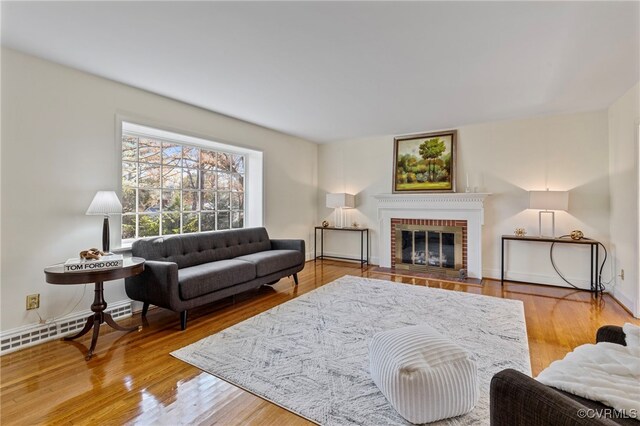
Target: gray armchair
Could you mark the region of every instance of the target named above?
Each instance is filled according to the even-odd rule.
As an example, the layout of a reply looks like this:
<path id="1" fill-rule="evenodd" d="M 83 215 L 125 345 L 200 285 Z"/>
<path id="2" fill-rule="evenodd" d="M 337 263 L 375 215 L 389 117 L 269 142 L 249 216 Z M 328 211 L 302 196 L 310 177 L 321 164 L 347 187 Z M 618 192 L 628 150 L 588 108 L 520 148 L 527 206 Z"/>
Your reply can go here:
<path id="1" fill-rule="evenodd" d="M 490 387 L 490 426 L 585 426 L 598 425 L 602 426 L 629 425 L 639 426 L 640 422 L 630 418 L 614 418 L 607 416 L 589 418 L 584 416 L 585 410 L 597 410 L 593 413 L 611 412 L 611 408 L 603 404 L 570 394 L 545 385 L 532 378 L 513 369 L 506 369 L 496 374 L 492 379 Z M 625 345 L 625 335 L 621 327 L 615 326 L 604 326 L 597 331 L 596 342 L 610 342 Z"/>

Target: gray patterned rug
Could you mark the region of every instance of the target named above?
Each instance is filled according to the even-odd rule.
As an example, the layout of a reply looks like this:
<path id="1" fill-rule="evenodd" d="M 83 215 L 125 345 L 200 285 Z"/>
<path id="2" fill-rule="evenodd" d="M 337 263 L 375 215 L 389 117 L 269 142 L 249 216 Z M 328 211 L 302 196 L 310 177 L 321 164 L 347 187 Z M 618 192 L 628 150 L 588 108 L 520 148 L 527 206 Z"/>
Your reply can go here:
<path id="1" fill-rule="evenodd" d="M 523 304 L 517 301 L 350 276 L 346 276 L 172 353 L 177 358 L 319 424 L 328 425 L 408 425 L 393 409 L 370 378 L 368 367 L 368 343 L 372 335 L 380 331 L 424 322 L 471 351 L 478 365 L 481 400 L 469 414 L 437 423 L 451 425 L 489 424 L 489 386 L 491 377 L 501 369 L 512 368 L 530 375 L 530 365 Z"/>

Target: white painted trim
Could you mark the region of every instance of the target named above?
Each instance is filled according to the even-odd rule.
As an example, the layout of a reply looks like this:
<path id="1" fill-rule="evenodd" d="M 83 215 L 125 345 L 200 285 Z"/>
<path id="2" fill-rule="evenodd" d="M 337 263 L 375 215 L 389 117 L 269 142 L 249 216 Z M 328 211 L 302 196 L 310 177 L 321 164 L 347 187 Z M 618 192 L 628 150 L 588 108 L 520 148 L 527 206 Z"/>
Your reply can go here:
<path id="1" fill-rule="evenodd" d="M 483 274 L 482 267 L 482 226 L 484 222 L 484 200 L 491 194 L 485 193 L 441 193 L 437 194 L 380 194 L 373 197 L 379 202 L 377 208 L 379 225 L 378 248 L 380 267 L 391 267 L 391 218 L 434 220 L 467 220 L 467 269 L 469 277 L 481 279 Z"/>
<path id="2" fill-rule="evenodd" d="M 138 114 L 117 111 L 115 116 L 116 120 L 116 131 L 122 125 L 122 121 L 128 122 L 132 124 L 138 124 L 147 127 L 149 127 L 194 138 L 232 146 L 240 149 L 264 153 L 262 149 L 250 146 L 236 141 L 232 141 L 209 134 L 200 133 L 185 129 L 181 127 L 176 127 L 169 125 L 165 122 L 160 122 L 154 119 L 144 117 Z M 120 134 L 120 139 L 115 140 L 117 144 L 121 143 L 121 132 Z M 118 152 L 118 158 L 120 158 L 120 152 Z"/>
<path id="3" fill-rule="evenodd" d="M 324 253 L 325 256 L 334 256 L 346 258 L 350 259 L 326 259 L 328 260 L 343 261 L 347 262 L 351 261 L 357 263 L 361 261 L 357 257 L 357 255 L 354 256 L 353 252 L 346 253 L 330 251 L 325 250 Z M 369 265 L 378 265 L 378 257 L 369 257 Z M 313 253 L 311 258 L 313 261 Z M 319 257 L 319 252 L 318 255 Z"/>
<path id="4" fill-rule="evenodd" d="M 521 281 L 535 284 L 552 285 L 560 287 L 573 288 L 562 280 L 561 277 L 529 273 L 511 272 L 505 271 L 505 280 Z M 590 281 L 584 278 L 566 277 L 568 281 L 572 282 L 582 290 L 590 290 Z M 483 277 L 499 281 L 500 281 L 501 272 L 499 269 L 491 268 L 483 268 Z"/>
<path id="5" fill-rule="evenodd" d="M 155 120 L 142 117 L 137 114 L 131 114 L 117 111 L 115 115 L 115 158 L 116 176 L 122 176 L 122 160 L 121 156 L 122 148 L 122 127 L 124 122 L 134 126 L 140 126 L 161 132 L 172 133 L 176 135 L 185 137 L 186 141 L 175 139 L 176 143 L 192 145 L 238 154 L 245 155 L 245 175 L 244 228 L 265 226 L 266 205 L 265 200 L 266 187 L 265 182 L 265 150 L 253 148 L 238 142 L 232 142 L 225 139 L 170 126 L 165 123 L 160 123 Z M 118 246 L 122 246 L 121 233 L 121 216 L 117 228 L 117 238 L 110 239 Z M 122 194 L 122 180 L 118 178 L 117 187 L 117 193 Z M 134 240 L 129 240 L 124 243 L 124 248 L 128 247 Z M 171 138 L 158 136 L 163 139 L 172 140 Z M 258 214 L 256 212 L 256 206 L 260 207 Z"/>
<path id="6" fill-rule="evenodd" d="M 620 303 L 626 307 L 630 312 L 634 313 L 634 318 L 640 318 L 638 311 L 639 307 L 634 304 L 633 300 L 624 295 L 621 291 L 618 291 L 614 286 L 612 293 L 613 297 Z"/>
<path id="7" fill-rule="evenodd" d="M 87 317 L 94 313 L 90 310 L 84 310 L 75 312 L 45 324 L 35 323 L 7 330 L 0 332 L 0 355 L 2 355 L 49 341 L 59 339 L 67 335 L 73 334 L 83 328 Z M 113 314 L 114 319 L 126 318 L 132 316 L 132 301 L 128 299 L 116 302 L 109 302 L 106 312 L 112 313 L 118 310 L 118 314 Z M 25 338 L 25 335 L 30 335 L 30 338 Z M 75 323 L 70 326 L 69 323 Z"/>
<path id="8" fill-rule="evenodd" d="M 640 193 L 640 167 L 638 166 L 640 163 L 640 116 L 636 120 L 636 127 L 635 125 L 636 135 L 636 172 L 635 193 L 636 195 Z M 638 275 L 635 290 L 636 295 L 635 305 L 632 300 L 629 305 L 624 305 L 632 308 L 631 311 L 636 318 L 640 318 L 640 269 L 636 272 Z M 636 253 L 639 266 L 640 264 L 640 227 L 637 220 L 635 224 L 636 238 Z M 636 212 L 640 217 L 640 196 L 637 196 L 636 201 Z"/>
<path id="9" fill-rule="evenodd" d="M 305 261 L 315 260 L 314 259 L 314 255 L 313 251 L 309 250 L 311 251 L 307 251 L 305 255 Z"/>

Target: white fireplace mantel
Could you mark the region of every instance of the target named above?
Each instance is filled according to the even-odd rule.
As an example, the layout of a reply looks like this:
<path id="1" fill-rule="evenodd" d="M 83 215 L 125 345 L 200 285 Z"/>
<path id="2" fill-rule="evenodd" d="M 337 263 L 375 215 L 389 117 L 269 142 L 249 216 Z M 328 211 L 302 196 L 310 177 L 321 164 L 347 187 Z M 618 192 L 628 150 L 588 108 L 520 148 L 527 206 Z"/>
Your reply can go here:
<path id="1" fill-rule="evenodd" d="M 379 224 L 379 263 L 381 267 L 391 267 L 391 219 L 467 220 L 467 268 L 468 276 L 474 278 L 482 278 L 482 226 L 484 222 L 484 201 L 491 193 L 435 193 L 433 194 L 380 194 L 373 197 L 377 200 L 377 213 Z"/>

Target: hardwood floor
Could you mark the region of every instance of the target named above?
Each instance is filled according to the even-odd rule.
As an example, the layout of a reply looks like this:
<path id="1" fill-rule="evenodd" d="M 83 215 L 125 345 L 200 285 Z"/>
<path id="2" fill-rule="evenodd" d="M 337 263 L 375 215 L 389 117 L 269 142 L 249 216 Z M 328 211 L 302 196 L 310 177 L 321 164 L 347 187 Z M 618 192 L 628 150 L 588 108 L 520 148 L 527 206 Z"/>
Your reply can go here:
<path id="1" fill-rule="evenodd" d="M 354 264 L 326 261 L 315 264 L 309 261 L 300 275 L 300 285 L 295 287 L 292 279 L 284 279 L 274 286 L 237 296 L 234 304 L 228 299 L 190 313 L 188 329 L 180 332 L 178 315 L 163 309 L 150 310 L 142 332 L 123 333 L 103 326 L 93 360 L 83 360 L 90 340 L 90 334 L 76 342 L 53 341 L 0 357 L 0 421 L 1 425 L 50 424 L 228 424 L 293 425 L 310 423 L 302 418 L 178 360 L 168 354 L 173 351 L 348 274 L 524 301 L 532 367 L 534 375 L 578 345 L 593 341 L 597 328 L 606 324 L 639 323 L 609 296 L 596 300 L 589 293 L 574 290 L 523 284 L 505 284 L 503 289 L 498 282 L 488 280 L 482 285 L 454 283 L 362 270 Z M 125 326 L 140 324 L 141 318 L 139 314 L 120 322 Z"/>

